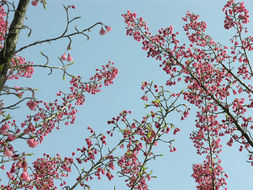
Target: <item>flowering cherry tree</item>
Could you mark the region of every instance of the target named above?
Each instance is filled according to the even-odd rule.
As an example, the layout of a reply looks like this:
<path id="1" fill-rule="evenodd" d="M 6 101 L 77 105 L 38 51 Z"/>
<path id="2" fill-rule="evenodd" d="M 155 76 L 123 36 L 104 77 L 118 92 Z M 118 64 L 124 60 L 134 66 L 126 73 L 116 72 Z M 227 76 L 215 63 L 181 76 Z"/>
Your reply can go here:
<path id="1" fill-rule="evenodd" d="M 71 125 L 75 123 L 77 107 L 85 104 L 87 94 L 96 94 L 100 92 L 102 87 L 111 85 L 118 74 L 118 70 L 111 61 L 104 65 L 91 76 L 89 81 L 84 81 L 81 76 L 76 76 L 68 71 L 68 67 L 72 65 L 74 59 L 71 55 L 70 51 L 74 36 L 89 38 L 88 32 L 99 27 L 99 34 L 104 35 L 113 29 L 109 26 L 98 22 L 84 29 L 74 28 L 74 32 L 70 28 L 70 24 L 76 21 L 79 17 L 72 18 L 69 11 L 75 9 L 74 5 L 64 6 L 66 14 L 66 26 L 61 35 L 46 39 L 42 39 L 16 49 L 19 39 L 20 31 L 28 28 L 24 22 L 28 8 L 40 5 L 46 8 L 47 4 L 46 0 L 19 0 L 18 4 L 4 0 L 0 3 L 0 94 L 1 98 L 0 105 L 1 122 L 0 127 L 0 174 L 1 184 L 0 189 L 58 189 L 73 189 L 77 188 L 90 189 L 89 181 L 104 177 L 110 180 L 116 175 L 122 178 L 129 189 L 148 190 L 148 181 L 153 178 L 152 171 L 149 165 L 151 161 L 163 155 L 153 150 L 162 143 L 168 143 L 170 153 L 177 150 L 173 143 L 176 134 L 180 131 L 180 127 L 172 123 L 170 119 L 172 113 L 176 113 L 182 121 L 191 114 L 191 107 L 197 110 L 195 128 L 192 132 L 190 138 L 193 142 L 197 154 L 203 156 L 203 163 L 194 164 L 192 176 L 195 180 L 199 190 L 207 190 L 226 189 L 226 180 L 228 176 L 222 167 L 222 162 L 219 155 L 223 148 L 221 144 L 225 137 L 229 137 L 228 146 L 239 143 L 239 151 L 246 151 L 249 155 L 247 162 L 253 166 L 253 139 L 251 135 L 253 127 L 250 111 L 253 106 L 251 78 L 253 73 L 249 58 L 249 53 L 253 48 L 253 37 L 248 35 L 246 25 L 249 21 L 248 11 L 245 7 L 243 2 L 229 0 L 223 8 L 225 14 L 224 29 L 235 31 L 230 40 L 231 44 L 229 47 L 214 41 L 210 35 L 206 34 L 207 24 L 203 21 L 199 21 L 199 16 L 189 12 L 183 17 L 185 34 L 188 38 L 188 44 L 178 41 L 179 32 L 174 32 L 172 26 L 160 29 L 157 34 L 152 35 L 145 21 L 135 13 L 129 11 L 122 15 L 126 24 L 127 35 L 142 43 L 142 49 L 146 51 L 148 57 L 152 57 L 160 61 L 160 66 L 168 75 L 166 86 L 179 85 L 176 91 L 169 91 L 164 86 L 151 82 L 143 82 L 141 88 L 143 92 L 142 100 L 146 102 L 145 106 L 147 113 L 139 120 L 130 118 L 131 110 L 124 110 L 118 115 L 107 121 L 108 125 L 107 133 L 103 134 L 89 126 L 86 128 L 89 135 L 85 140 L 83 145 L 78 147 L 72 152 L 70 157 L 64 157 L 59 154 L 51 155 L 44 153 L 42 157 L 35 158 L 31 164 L 27 159 L 33 155 L 15 147 L 16 142 L 24 141 L 31 150 L 46 140 L 46 136 L 65 125 Z M 62 71 L 64 79 L 69 79 L 69 91 L 59 91 L 55 99 L 49 102 L 41 100 L 36 97 L 36 89 L 22 86 L 9 86 L 9 80 L 17 80 L 22 77 L 31 78 L 36 69 L 49 69 L 50 74 L 56 70 Z M 40 44 L 57 41 L 68 38 L 69 42 L 58 59 L 60 66 L 50 65 L 48 55 L 42 54 L 48 61 L 44 64 L 37 64 L 19 55 L 22 51 Z M 19 121 L 12 117 L 13 110 L 25 108 L 29 108 L 26 119 Z M 65 181 L 70 175 L 75 175 L 75 180 L 70 184 Z M 108 143 L 109 138 L 115 138 L 114 143 Z"/>
<path id="2" fill-rule="evenodd" d="M 192 176 L 195 180 L 197 184 L 196 188 L 201 190 L 206 189 L 206 190 L 226 188 L 226 179 L 228 176 L 222 168 L 219 154 L 222 150 L 221 140 L 226 136 L 229 136 L 228 146 L 232 146 L 234 142 L 240 144 L 239 151 L 247 151 L 249 155 L 247 162 L 253 166 L 252 158 L 253 139 L 251 135 L 253 127 L 252 122 L 252 117 L 250 111 L 253 105 L 252 93 L 253 93 L 252 79 L 253 73 L 251 64 L 249 58 L 249 52 L 253 50 L 253 37 L 249 35 L 246 26 L 249 21 L 249 12 L 245 7 L 243 2 L 238 2 L 233 0 L 229 0 L 223 8 L 225 14 L 224 27 L 227 30 L 232 30 L 235 34 L 230 38 L 231 46 L 226 46 L 213 40 L 211 36 L 206 33 L 207 24 L 203 21 L 198 20 L 200 16 L 187 11 L 186 16 L 182 18 L 185 23 L 184 28 L 185 33 L 189 41 L 188 45 L 180 43 L 177 37 L 179 33 L 173 31 L 173 27 L 163 28 L 158 31 L 158 34 L 152 35 L 145 21 L 135 13 L 128 11 L 123 16 L 127 25 L 127 35 L 142 43 L 142 49 L 146 51 L 148 57 L 153 57 L 161 62 L 160 66 L 168 75 L 166 86 L 172 86 L 174 85 L 181 86 L 183 91 L 180 95 L 186 102 L 188 102 L 197 109 L 195 128 L 190 137 L 194 144 L 197 154 L 205 156 L 202 164 L 193 164 L 193 172 Z M 189 112 L 185 112 L 184 116 L 188 115 Z M 147 100 L 145 96 L 141 98 Z"/>

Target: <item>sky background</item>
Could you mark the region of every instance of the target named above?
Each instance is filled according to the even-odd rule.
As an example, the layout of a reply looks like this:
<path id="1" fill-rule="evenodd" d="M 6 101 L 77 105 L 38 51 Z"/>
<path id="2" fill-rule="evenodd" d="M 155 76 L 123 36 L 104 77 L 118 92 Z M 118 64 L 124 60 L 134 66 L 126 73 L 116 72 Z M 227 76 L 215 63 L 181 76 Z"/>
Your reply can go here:
<path id="1" fill-rule="evenodd" d="M 70 126 L 62 126 L 60 131 L 55 131 L 46 137 L 44 142 L 34 149 L 25 148 L 28 152 L 34 151 L 37 156 L 41 156 L 44 152 L 53 155 L 57 153 L 66 156 L 70 156 L 72 151 L 83 145 L 88 134 L 86 130 L 87 126 L 91 126 L 99 132 L 105 132 L 108 128 L 106 122 L 123 110 L 131 110 L 133 118 L 140 119 L 145 115 L 144 102 L 140 99 L 142 95 L 141 82 L 154 80 L 158 85 L 164 85 L 168 76 L 158 67 L 159 63 L 152 59 L 148 59 L 145 52 L 141 49 L 141 44 L 126 35 L 125 24 L 121 15 L 129 10 L 144 18 L 153 34 L 162 27 L 173 25 L 175 31 L 179 31 L 182 42 L 186 42 L 182 28 L 183 24 L 182 18 L 188 10 L 200 15 L 200 19 L 206 21 L 208 26 L 207 31 L 215 40 L 227 44 L 232 33 L 223 29 L 224 16 L 222 9 L 226 2 L 225 0 L 179 0 L 175 1 L 169 0 L 129 0 L 125 1 L 119 0 L 84 0 L 80 1 L 74 0 L 68 1 L 56 0 L 48 2 L 47 11 L 40 6 L 36 7 L 30 6 L 28 11 L 26 23 L 33 30 L 30 38 L 26 37 L 28 30 L 21 33 L 18 48 L 37 40 L 54 37 L 63 31 L 65 22 L 65 14 L 62 4 L 69 5 L 75 5 L 77 9 L 69 11 L 71 16 L 81 16 L 82 18 L 72 26 L 77 25 L 81 30 L 99 21 L 112 27 L 112 31 L 104 36 L 99 35 L 100 26 L 91 30 L 88 41 L 80 37 L 73 38 L 72 48 L 70 52 L 74 59 L 75 64 L 70 67 L 69 72 L 87 79 L 95 73 L 95 69 L 100 67 L 112 60 L 120 71 L 112 86 L 103 88 L 101 94 L 87 96 L 85 105 L 79 107 L 76 123 Z M 160 189 L 187 190 L 195 189 L 196 184 L 191 176 L 192 172 L 192 164 L 200 163 L 203 158 L 197 155 L 189 136 L 190 132 L 194 129 L 194 112 L 187 120 L 182 122 L 179 116 L 172 116 L 171 120 L 182 130 L 176 137 L 175 145 L 178 151 L 170 154 L 168 145 L 158 146 L 157 151 L 165 155 L 163 157 L 151 162 L 149 166 L 153 169 L 153 174 L 158 177 L 148 183 L 151 190 L 156 190 Z M 247 152 L 238 152 L 238 145 L 231 147 L 225 146 L 221 154 L 224 170 L 230 176 L 227 180 L 229 190 L 251 190 L 253 186 L 253 168 L 247 162 Z M 58 90 L 68 90 L 68 80 L 62 81 L 62 72 L 56 71 L 48 77 L 48 70 L 36 69 L 32 79 L 10 81 L 7 85 L 28 86 L 39 89 L 37 95 L 38 99 L 53 101 Z M 51 66 L 59 64 L 57 58 L 65 51 L 68 44 L 68 40 L 61 40 L 54 43 L 41 45 L 23 51 L 19 54 L 38 65 L 46 62 L 40 54 L 41 50 L 49 57 Z M 105 177 L 100 181 L 92 181 L 91 190 L 112 189 L 115 185 L 118 190 L 128 189 L 122 179 L 116 178 L 109 182 Z M 253 1 L 246 0 L 245 4 L 250 12 L 251 20 L 253 11 Z M 24 109 L 15 113 L 18 121 L 25 118 Z M 23 149 L 28 146 L 20 142 L 19 147 Z M 75 177 L 70 177 L 68 181 L 74 181 Z M 252 22 L 249 31 L 253 31 Z"/>

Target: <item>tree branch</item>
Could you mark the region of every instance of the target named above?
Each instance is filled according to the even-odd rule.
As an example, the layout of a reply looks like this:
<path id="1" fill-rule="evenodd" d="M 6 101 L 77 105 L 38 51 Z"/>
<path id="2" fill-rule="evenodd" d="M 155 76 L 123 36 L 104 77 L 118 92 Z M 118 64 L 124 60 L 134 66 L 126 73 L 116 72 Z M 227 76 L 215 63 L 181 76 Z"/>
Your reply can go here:
<path id="1" fill-rule="evenodd" d="M 2 91 L 2 89 L 5 83 L 7 78 L 6 78 L 9 65 L 9 63 L 14 55 L 15 54 L 16 44 L 17 44 L 19 35 L 23 25 L 24 20 L 27 10 L 30 0 L 20 0 L 16 11 L 12 22 L 10 26 L 6 41 L 5 40 L 4 46 L 0 53 L 0 91 Z"/>

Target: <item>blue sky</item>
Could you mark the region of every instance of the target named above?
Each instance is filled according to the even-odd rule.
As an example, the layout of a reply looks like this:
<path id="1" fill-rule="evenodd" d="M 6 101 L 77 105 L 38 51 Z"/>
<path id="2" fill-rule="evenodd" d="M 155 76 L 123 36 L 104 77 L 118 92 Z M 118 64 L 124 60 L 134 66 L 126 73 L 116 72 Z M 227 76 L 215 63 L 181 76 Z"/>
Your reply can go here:
<path id="1" fill-rule="evenodd" d="M 102 89 L 102 92 L 94 96 L 88 94 L 85 104 L 78 109 L 78 116 L 75 124 L 67 127 L 63 126 L 60 131 L 56 131 L 46 137 L 44 143 L 33 149 L 27 148 L 27 151 L 35 151 L 37 157 L 45 153 L 53 154 L 58 153 L 69 156 L 73 150 L 82 145 L 87 135 L 86 127 L 89 125 L 98 131 L 105 132 L 107 128 L 106 122 L 123 110 L 132 110 L 132 117 L 139 119 L 145 115 L 144 102 L 139 99 L 142 95 L 141 82 L 154 80 L 157 84 L 165 84 L 167 75 L 160 69 L 156 60 L 146 58 L 146 54 L 141 48 L 141 44 L 126 36 L 125 25 L 121 14 L 129 10 L 144 18 L 153 33 L 162 27 L 174 26 L 174 30 L 180 32 L 180 39 L 184 41 L 183 23 L 182 18 L 188 10 L 200 15 L 200 19 L 206 21 L 208 26 L 207 32 L 216 40 L 226 44 L 231 33 L 223 29 L 224 15 L 221 10 L 225 4 L 226 0 L 215 0 L 211 1 L 203 0 L 130 0 L 126 1 L 118 0 L 93 0 L 79 1 L 75 0 L 69 1 L 56 0 L 48 2 L 47 11 L 40 7 L 29 7 L 26 24 L 33 29 L 31 37 L 26 37 L 27 31 L 23 32 L 20 38 L 19 47 L 39 39 L 53 37 L 63 31 L 65 19 L 62 3 L 75 5 L 76 9 L 71 11 L 71 15 L 83 17 L 75 24 L 80 28 L 85 28 L 99 21 L 112 27 L 112 31 L 104 36 L 99 35 L 99 27 L 94 28 L 89 35 L 91 40 L 86 40 L 79 37 L 74 38 L 70 52 L 74 59 L 75 64 L 68 70 L 73 74 L 80 75 L 87 79 L 102 65 L 112 60 L 120 71 L 113 85 Z M 157 178 L 150 181 L 149 185 L 152 190 L 164 189 L 183 190 L 196 189 L 194 179 L 190 177 L 192 173 L 192 164 L 201 162 L 202 158 L 196 154 L 188 135 L 194 128 L 194 114 L 190 114 L 189 118 L 182 122 L 179 117 L 171 118 L 181 131 L 176 137 L 175 145 L 179 151 L 171 154 L 167 145 L 160 146 L 157 150 L 165 156 L 152 162 L 150 166 Z M 225 146 L 222 154 L 224 170 L 229 174 L 228 189 L 233 190 L 243 189 L 250 190 L 253 185 L 253 167 L 246 163 L 247 157 L 247 152 L 239 153 L 237 145 L 231 148 Z M 37 69 L 32 79 L 12 81 L 8 84 L 28 86 L 39 89 L 37 99 L 54 100 L 56 91 L 68 89 L 68 80 L 63 81 L 61 71 L 56 71 L 48 77 L 48 70 Z M 50 44 L 39 45 L 34 48 L 24 50 L 21 55 L 37 64 L 43 64 L 45 59 L 39 54 L 42 50 L 50 59 L 50 64 L 57 65 L 57 58 L 65 51 L 68 41 L 63 40 Z M 93 181 L 91 185 L 92 189 L 113 189 L 114 185 L 120 190 L 127 189 L 122 179 L 117 178 L 110 182 L 105 178 L 101 181 Z M 253 7 L 253 1 L 246 0 L 245 4 L 250 11 Z M 22 121 L 24 111 L 16 112 L 17 118 Z M 76 177 L 70 177 L 68 181 L 73 181 Z M 249 26 L 250 33 L 253 28 Z"/>

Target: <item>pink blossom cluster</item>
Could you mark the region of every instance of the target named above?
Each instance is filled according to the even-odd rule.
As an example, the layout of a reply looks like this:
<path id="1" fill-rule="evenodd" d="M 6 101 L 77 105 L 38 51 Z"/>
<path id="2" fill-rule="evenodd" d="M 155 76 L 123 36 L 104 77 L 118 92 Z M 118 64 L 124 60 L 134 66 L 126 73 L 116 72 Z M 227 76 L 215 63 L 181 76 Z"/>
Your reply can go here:
<path id="1" fill-rule="evenodd" d="M 39 0 L 34 0 L 30 3 L 34 6 L 37 6 L 39 2 Z"/>
<path id="2" fill-rule="evenodd" d="M 15 188 L 22 188 L 31 189 L 35 188 L 44 190 L 49 189 L 57 189 L 54 183 L 54 180 L 58 180 L 64 177 L 68 177 L 68 173 L 71 172 L 71 167 L 73 163 L 73 159 L 71 158 L 67 158 L 66 156 L 63 160 L 57 153 L 57 156 L 53 158 L 46 154 L 45 153 L 43 158 L 38 158 L 33 164 L 33 173 L 29 174 L 27 168 L 28 170 L 28 165 L 26 160 L 24 159 L 20 159 L 14 162 L 12 165 L 11 169 L 7 174 L 10 180 L 12 180 Z M 11 188 L 9 184 L 5 186 L 3 185 L 0 187 L 8 189 Z M 61 181 L 61 186 L 65 185 L 66 183 L 65 181 Z"/>
<path id="3" fill-rule="evenodd" d="M 77 154 L 73 153 L 72 155 L 76 155 L 77 156 L 76 160 L 78 164 L 78 165 L 83 166 L 83 170 L 92 171 L 92 173 L 87 172 L 85 175 L 80 175 L 76 180 L 81 186 L 85 186 L 88 181 L 93 180 L 95 176 L 97 179 L 101 180 L 101 175 L 102 175 L 106 176 L 110 181 L 114 176 L 112 175 L 112 171 L 115 170 L 114 162 L 115 160 L 114 156 L 110 152 L 105 155 L 104 156 L 101 161 L 101 155 L 104 154 L 103 149 L 103 147 L 107 145 L 106 140 L 106 136 L 102 134 L 96 134 L 94 130 L 89 126 L 88 125 L 88 130 L 91 134 L 90 137 L 85 139 L 85 144 L 82 148 L 77 148 Z M 92 168 L 93 170 L 90 169 Z"/>
<path id="4" fill-rule="evenodd" d="M 208 190 L 219 189 L 220 186 L 216 184 L 213 183 L 213 182 L 215 178 L 216 173 L 213 172 L 218 172 L 212 170 L 207 162 L 204 162 L 204 164 L 194 164 L 193 167 L 193 172 L 192 176 L 198 184 L 196 187 L 199 190 Z M 223 184 L 223 183 L 226 184 L 224 180 L 225 179 L 221 179 L 220 183 Z M 222 169 L 218 164 L 216 170 Z M 227 188 L 224 189 L 227 190 Z"/>
<path id="5" fill-rule="evenodd" d="M 105 28 L 104 30 L 103 25 L 101 28 L 99 33 L 100 35 L 104 35 L 107 33 L 105 32 L 110 32 L 112 29 L 112 27 L 106 25 L 104 26 Z"/>
<path id="6" fill-rule="evenodd" d="M 21 77 L 31 78 L 34 72 L 33 63 L 29 62 L 26 62 L 25 58 L 24 58 L 20 56 L 14 56 L 16 57 L 12 58 L 10 68 L 8 74 L 8 79 L 19 79 Z"/>
<path id="7" fill-rule="evenodd" d="M 104 86 L 109 86 L 107 85 L 113 84 L 113 79 L 117 76 L 118 72 L 118 69 L 113 66 L 115 64 L 112 62 L 108 62 L 108 64 L 102 66 L 102 69 L 96 69 L 97 73 L 92 77 L 90 79 L 91 82 L 85 84 L 85 91 L 89 92 L 87 93 L 95 94 L 101 91 L 100 89 L 102 86 L 102 84 L 104 84 Z M 101 84 L 102 79 L 104 79 L 103 83 L 102 82 Z"/>
<path id="8" fill-rule="evenodd" d="M 8 23 L 6 21 L 6 14 L 5 10 L 3 6 L 0 6 L 0 44 L 2 45 L 3 42 L 5 38 L 6 31 L 8 27 Z"/>
<path id="9" fill-rule="evenodd" d="M 245 8 L 244 3 L 245 2 L 236 2 L 233 0 L 229 0 L 226 4 L 223 9 L 223 12 L 225 12 L 226 18 L 225 16 L 224 27 L 225 29 L 229 29 L 233 27 L 239 27 L 241 30 L 242 28 L 242 24 L 245 24 L 249 22 L 249 11 Z"/>
<path id="10" fill-rule="evenodd" d="M 71 167 L 73 163 L 73 158 L 64 157 L 66 158 L 62 159 L 59 155 L 59 154 L 55 157 L 53 157 L 53 158 L 46 154 L 44 154 L 44 158 L 38 158 L 33 164 L 33 166 L 35 174 L 33 174 L 34 182 L 35 180 L 34 184 L 37 189 L 50 189 L 54 187 L 55 187 L 54 180 L 55 179 L 59 179 L 63 177 L 68 177 L 68 173 L 72 171 Z M 65 185 L 66 183 L 65 181 L 61 181 L 61 186 Z"/>
<path id="11" fill-rule="evenodd" d="M 113 125 L 113 129 L 107 132 L 111 137 L 117 128 L 118 129 L 121 130 L 122 136 L 122 143 L 120 146 L 123 150 L 126 146 L 125 154 L 118 159 L 117 164 L 120 168 L 119 172 L 122 176 L 126 176 L 127 178 L 126 180 L 127 186 L 133 189 L 148 189 L 146 181 L 147 178 L 150 179 L 150 176 L 144 170 L 142 175 L 139 175 L 143 169 L 143 162 L 140 161 L 141 152 L 145 154 L 143 144 L 146 141 L 147 144 L 155 144 L 151 141 L 155 138 L 153 129 L 149 130 L 145 129 L 145 123 L 146 117 L 143 118 L 142 122 L 139 122 L 144 126 L 140 126 L 140 124 L 133 122 L 131 125 L 127 120 L 127 115 L 132 112 L 124 110 L 119 116 L 112 118 L 112 120 L 107 123 Z M 127 125 L 124 130 L 118 127 L 121 121 Z M 150 155 L 144 155 L 147 157 L 151 156 L 152 153 L 150 151 Z"/>
<path id="12" fill-rule="evenodd" d="M 68 52 L 68 56 L 67 57 L 65 52 L 61 57 L 61 60 L 65 60 L 69 62 L 73 62 L 73 58 Z"/>
<path id="13" fill-rule="evenodd" d="M 197 150 L 197 154 L 201 155 L 206 153 L 206 158 L 202 164 L 195 165 L 194 164 L 192 178 L 193 176 L 198 184 L 196 189 L 213 189 L 213 187 L 218 189 L 221 187 L 226 185 L 225 178 L 228 177 L 223 170 L 224 169 L 220 166 L 221 162 L 219 155 L 222 151 L 221 138 L 224 134 L 223 130 L 227 128 L 223 125 L 221 125 L 217 119 L 217 115 L 210 114 L 215 108 L 211 105 L 207 105 L 202 107 L 201 112 L 198 112 L 197 115 L 196 125 L 197 131 L 195 131 L 191 134 L 191 138 L 194 144 L 194 146 Z M 228 131 L 224 133 L 229 133 Z"/>

